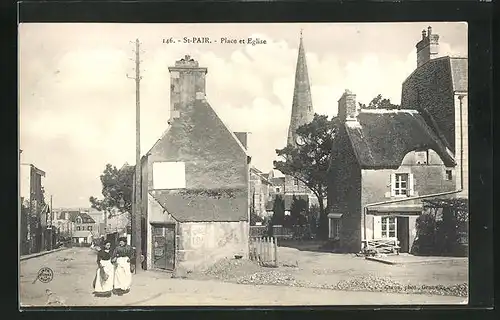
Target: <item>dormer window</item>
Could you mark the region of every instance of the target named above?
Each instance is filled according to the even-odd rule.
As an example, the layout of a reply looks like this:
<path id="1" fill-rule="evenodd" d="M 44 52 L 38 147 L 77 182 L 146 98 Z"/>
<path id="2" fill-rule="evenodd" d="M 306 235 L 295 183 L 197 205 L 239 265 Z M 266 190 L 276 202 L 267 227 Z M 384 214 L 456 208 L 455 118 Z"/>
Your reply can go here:
<path id="1" fill-rule="evenodd" d="M 82 219 L 79 217 L 76 218 L 76 223 L 78 224 L 82 224 Z"/>
<path id="2" fill-rule="evenodd" d="M 415 152 L 416 164 L 419 165 L 424 165 L 428 164 L 428 159 L 429 157 L 428 150 L 424 150 L 426 151 L 417 151 Z"/>

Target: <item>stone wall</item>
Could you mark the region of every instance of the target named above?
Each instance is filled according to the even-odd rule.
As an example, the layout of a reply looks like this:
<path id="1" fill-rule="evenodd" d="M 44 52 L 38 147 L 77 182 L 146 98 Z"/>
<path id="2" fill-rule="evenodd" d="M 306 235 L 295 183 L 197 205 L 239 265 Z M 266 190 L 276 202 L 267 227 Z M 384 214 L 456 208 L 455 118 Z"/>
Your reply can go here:
<path id="1" fill-rule="evenodd" d="M 348 136 L 345 127 L 341 127 L 337 142 L 332 151 L 334 155 L 331 166 L 330 177 L 330 184 L 328 187 L 328 206 L 336 208 L 343 215 L 341 219 L 340 238 L 340 246 L 342 251 L 349 252 L 359 252 L 361 248 L 362 235 L 361 224 L 362 213 L 361 204 L 361 171 Z"/>
<path id="2" fill-rule="evenodd" d="M 177 251 L 177 261 L 178 265 L 188 270 L 199 269 L 205 269 L 220 259 L 227 258 L 232 258 L 236 255 L 241 255 L 246 258 L 248 257 L 248 241 L 249 233 L 248 222 L 242 221 L 240 222 L 204 222 L 182 223 L 178 225 L 179 239 Z"/>

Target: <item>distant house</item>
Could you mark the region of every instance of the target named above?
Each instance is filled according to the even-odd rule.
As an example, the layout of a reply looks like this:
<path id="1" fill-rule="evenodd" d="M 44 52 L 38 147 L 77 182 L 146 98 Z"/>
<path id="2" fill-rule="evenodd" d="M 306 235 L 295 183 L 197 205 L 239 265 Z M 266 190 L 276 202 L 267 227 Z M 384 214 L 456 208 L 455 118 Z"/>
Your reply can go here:
<path id="1" fill-rule="evenodd" d="M 94 239 L 94 236 L 92 232 L 87 230 L 82 230 L 84 231 L 77 231 L 73 232 L 72 237 L 72 242 L 76 244 L 85 245 L 83 244 L 89 245 L 91 244 L 93 239 Z"/>
<path id="2" fill-rule="evenodd" d="M 207 69 L 199 66 L 197 62 L 188 55 L 170 67 L 170 118 L 166 131 L 142 159 L 142 170 L 141 188 L 142 208 L 146 236 L 143 245 L 148 269 L 201 268 L 210 264 L 221 258 L 232 257 L 236 254 L 247 255 L 248 251 L 249 223 L 249 158 L 243 133 L 236 134 L 229 130 L 207 101 L 205 94 L 205 81 Z"/>
<path id="3" fill-rule="evenodd" d="M 266 216 L 266 205 L 271 196 L 271 194 L 273 185 L 267 178 L 268 175 L 266 175 L 261 171 L 254 167 L 250 167 L 250 180 L 249 203 L 251 210 L 253 209 L 255 214 L 261 217 Z"/>

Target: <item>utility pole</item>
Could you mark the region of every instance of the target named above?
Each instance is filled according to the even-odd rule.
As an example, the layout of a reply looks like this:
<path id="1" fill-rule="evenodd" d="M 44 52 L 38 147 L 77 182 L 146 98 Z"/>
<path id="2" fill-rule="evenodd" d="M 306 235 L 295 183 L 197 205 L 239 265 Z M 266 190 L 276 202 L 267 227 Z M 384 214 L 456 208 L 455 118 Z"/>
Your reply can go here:
<path id="1" fill-rule="evenodd" d="M 141 223 L 142 225 L 140 192 L 141 188 L 140 184 L 141 174 L 141 165 L 140 161 L 141 156 L 140 143 L 140 82 L 142 78 L 140 75 L 140 43 L 139 39 L 136 39 L 135 44 L 135 77 L 128 77 L 135 80 L 136 88 L 136 153 L 135 176 L 134 182 L 135 188 L 133 197 L 134 201 L 134 232 L 136 255 L 136 266 L 135 271 L 140 270 L 141 266 L 142 244 L 142 240 Z"/>
<path id="2" fill-rule="evenodd" d="M 49 250 L 52 250 L 53 246 L 53 206 L 53 195 L 51 195 L 50 198 L 50 231 L 49 246 Z"/>

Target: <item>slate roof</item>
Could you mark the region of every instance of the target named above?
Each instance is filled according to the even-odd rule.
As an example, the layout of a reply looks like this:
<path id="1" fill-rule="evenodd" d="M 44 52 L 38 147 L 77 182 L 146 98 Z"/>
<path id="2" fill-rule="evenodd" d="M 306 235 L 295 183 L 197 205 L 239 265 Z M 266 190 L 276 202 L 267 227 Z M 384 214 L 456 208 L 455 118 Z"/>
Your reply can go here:
<path id="1" fill-rule="evenodd" d="M 399 167 L 405 155 L 409 152 L 420 149 L 433 149 L 442 159 L 446 166 L 453 166 L 456 164 L 452 155 L 446 148 L 444 144 L 430 128 L 420 114 L 414 110 L 363 110 L 358 116 L 358 123 L 352 123 L 346 122 L 346 129 L 358 161 L 362 168 L 381 169 L 395 169 Z"/>
<path id="2" fill-rule="evenodd" d="M 247 190 L 244 188 L 240 189 L 195 190 L 186 189 L 178 190 L 158 190 L 149 192 L 159 204 L 175 219 L 180 222 L 235 222 L 248 220 L 248 207 Z"/>
<path id="3" fill-rule="evenodd" d="M 69 211 L 69 220 L 72 222 L 76 222 L 76 219 L 78 216 L 82 218 L 82 223 L 88 224 L 91 223 L 95 223 L 95 220 L 88 214 L 84 212 L 74 211 Z"/>

